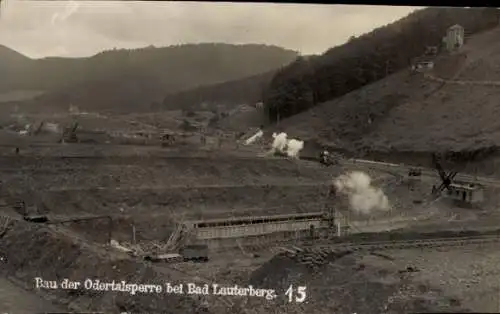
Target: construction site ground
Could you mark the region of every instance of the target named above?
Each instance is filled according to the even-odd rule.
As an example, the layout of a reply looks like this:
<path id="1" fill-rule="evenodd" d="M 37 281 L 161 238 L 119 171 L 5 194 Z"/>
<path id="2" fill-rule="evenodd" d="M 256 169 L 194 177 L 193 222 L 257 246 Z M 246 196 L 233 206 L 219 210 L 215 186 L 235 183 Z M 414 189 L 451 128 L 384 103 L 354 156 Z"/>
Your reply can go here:
<path id="1" fill-rule="evenodd" d="M 480 209 L 460 209 L 439 201 L 429 204 L 430 188 L 437 178 L 425 177 L 411 189 L 404 175 L 348 164 L 327 168 L 315 162 L 259 156 L 254 152 L 223 149 L 217 150 L 161 149 L 156 147 L 70 144 L 46 144 L 41 147 L 24 148 L 18 156 L 9 148 L 0 149 L 1 210 L 2 218 L 10 217 L 7 232 L 0 239 L 0 252 L 5 258 L 0 289 L 14 283 L 20 289 L 9 291 L 24 298 L 25 293 L 35 305 L 41 294 L 44 298 L 38 306 L 50 306 L 51 302 L 72 310 L 114 312 L 127 311 L 134 313 L 193 313 L 204 302 L 198 298 L 187 295 L 128 294 L 123 292 L 75 291 L 59 289 L 41 289 L 34 292 L 34 278 L 38 276 L 51 280 L 67 278 L 82 282 L 87 278 L 144 283 L 187 282 L 238 284 L 279 290 L 296 280 L 309 288 L 308 301 L 300 305 L 284 305 L 283 297 L 270 301 L 248 299 L 247 306 L 237 297 L 230 298 L 237 306 L 250 308 L 259 313 L 305 313 L 330 313 L 335 308 L 335 313 L 371 313 L 368 309 L 378 308 L 402 293 L 411 294 L 413 290 L 399 291 L 414 281 L 414 274 L 400 276 L 398 271 L 410 262 L 406 256 L 422 254 L 424 261 L 437 260 L 445 253 L 435 249 L 411 249 L 399 251 L 397 262 L 375 261 L 358 253 L 332 260 L 320 270 L 310 271 L 297 262 L 276 255 L 280 246 L 301 245 L 293 241 L 271 245 L 266 243 L 213 254 L 209 263 L 152 264 L 109 247 L 107 221 L 103 220 L 47 225 L 26 222 L 11 207 L 16 200 L 23 199 L 53 220 L 111 214 L 113 218 L 112 238 L 125 246 L 133 242 L 133 226 L 136 231 L 136 241 L 146 249 L 160 245 L 167 240 L 178 222 L 191 219 L 320 211 L 327 206 L 346 206 L 340 200 L 325 198 L 333 178 L 344 172 L 357 169 L 367 172 L 372 178 L 374 185 L 383 188 L 393 206 L 390 211 L 374 213 L 368 217 L 351 213 L 354 231 L 385 231 L 391 229 L 433 230 L 446 228 L 457 229 L 478 229 L 493 228 L 499 214 L 495 207 L 497 190 L 487 190 L 488 202 Z M 440 286 L 433 282 L 425 282 L 419 291 L 428 298 L 436 295 L 458 308 L 491 309 L 494 303 L 474 303 L 454 290 L 460 284 Z M 211 313 L 238 313 L 239 311 L 216 295 L 207 298 Z M 481 264 L 486 260 L 494 267 L 496 257 L 490 248 L 466 247 L 464 255 L 473 250 L 490 254 L 486 259 L 476 257 Z M 476 261 L 472 258 L 450 258 L 450 264 L 465 271 Z M 30 301 L 16 303 L 0 300 L 0 306 L 19 306 L 19 314 L 29 310 Z M 460 256 L 460 249 L 448 249 L 450 256 Z M 493 269 L 485 268 L 481 276 L 491 276 Z M 444 277 L 451 278 L 446 265 L 442 271 Z M 402 303 L 396 303 L 391 308 L 394 314 Z M 423 271 L 432 264 L 415 265 Z M 342 289 L 347 296 L 339 297 L 338 289 Z M 365 265 L 362 271 L 352 265 Z"/>
<path id="2" fill-rule="evenodd" d="M 56 305 L 33 292 L 27 291 L 5 278 L 0 277 L 0 304 L 4 313 L 29 314 L 43 312 L 60 312 L 64 310 L 64 308 Z"/>
<path id="3" fill-rule="evenodd" d="M 497 312 L 499 308 L 499 285 L 497 280 L 499 272 L 497 265 L 499 261 L 498 244 L 493 245 L 471 246 L 456 248 L 391 250 L 371 253 L 367 252 L 359 253 L 330 254 L 322 264 L 313 269 L 309 265 L 294 258 L 280 256 L 271 261 L 258 272 L 254 273 L 252 280 L 256 284 L 272 286 L 284 292 L 290 284 L 308 286 L 309 298 L 303 303 L 288 303 L 286 299 L 271 305 L 254 299 L 247 303 L 247 308 L 260 308 L 254 313 L 261 313 L 277 309 L 277 313 L 368 313 L 456 312 Z"/>

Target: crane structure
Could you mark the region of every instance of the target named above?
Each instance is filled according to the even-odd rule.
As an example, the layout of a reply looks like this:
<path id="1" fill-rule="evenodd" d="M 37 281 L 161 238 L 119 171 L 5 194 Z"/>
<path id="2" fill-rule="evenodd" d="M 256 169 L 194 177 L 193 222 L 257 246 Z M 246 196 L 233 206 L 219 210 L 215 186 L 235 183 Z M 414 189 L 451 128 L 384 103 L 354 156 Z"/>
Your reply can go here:
<path id="1" fill-rule="evenodd" d="M 458 171 L 453 170 L 447 173 L 443 168 L 437 156 L 433 153 L 432 158 L 433 164 L 437 171 L 442 183 L 438 186 L 433 186 L 432 194 L 436 199 L 443 196 L 453 201 L 460 206 L 465 207 L 475 207 L 484 201 L 484 187 L 477 183 L 469 181 L 459 181 L 454 179 L 458 175 Z"/>

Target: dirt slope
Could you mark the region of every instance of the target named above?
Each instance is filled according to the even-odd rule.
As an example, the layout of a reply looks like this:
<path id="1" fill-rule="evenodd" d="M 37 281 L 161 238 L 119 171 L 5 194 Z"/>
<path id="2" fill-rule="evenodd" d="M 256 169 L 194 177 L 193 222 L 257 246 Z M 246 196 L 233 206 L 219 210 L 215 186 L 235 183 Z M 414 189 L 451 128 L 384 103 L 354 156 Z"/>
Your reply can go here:
<path id="1" fill-rule="evenodd" d="M 306 286 L 307 296 L 304 303 L 287 302 L 284 297 L 272 302 L 258 302 L 261 300 L 250 300 L 246 307 L 255 308 L 257 313 L 267 313 L 273 310 L 277 313 L 402 313 L 446 312 L 466 313 L 472 310 L 488 312 L 497 310 L 498 302 L 496 298 L 498 285 L 494 280 L 490 280 L 492 274 L 499 273 L 496 264 L 499 257 L 494 247 L 472 247 L 440 250 L 423 249 L 375 252 L 370 254 L 326 250 L 300 254 L 292 258 L 278 255 L 253 273 L 250 280 L 252 284 L 272 287 L 283 294 L 291 283 L 295 286 Z M 477 263 L 476 256 L 482 256 L 481 264 Z M 412 267 L 416 272 L 408 271 L 407 267 Z"/>
<path id="2" fill-rule="evenodd" d="M 175 273 L 162 275 L 147 265 L 132 260 L 123 254 L 99 247 L 92 247 L 82 241 L 64 236 L 52 228 L 37 227 L 23 222 L 16 222 L 0 244 L 0 250 L 9 258 L 2 268 L 2 274 L 10 274 L 21 286 L 32 291 L 34 285 L 33 281 L 35 277 L 41 277 L 47 280 L 61 281 L 65 278 L 83 282 L 87 279 L 98 279 L 104 282 L 119 281 L 124 280 L 128 283 L 137 283 L 160 284 L 164 282 L 182 282 L 183 278 Z M 63 303 L 73 309 L 101 310 L 108 313 L 116 313 L 125 311 L 159 313 L 191 313 L 196 306 L 196 301 L 185 295 L 177 295 L 162 293 L 141 294 L 132 296 L 126 293 L 105 293 L 101 291 L 89 290 L 42 289 L 37 292 L 48 297 L 56 297 L 59 303 Z M 19 252 L 19 247 L 25 249 Z"/>
<path id="3" fill-rule="evenodd" d="M 327 102 L 309 111 L 282 121 L 281 126 L 288 134 L 308 139 L 316 139 L 332 144 L 354 149 L 364 147 L 379 151 L 395 150 L 406 151 L 461 150 L 489 146 L 500 143 L 500 121 L 496 118 L 498 111 L 496 96 L 500 87 L 499 77 L 500 53 L 500 44 L 493 40 L 500 34 L 499 28 L 473 36 L 460 51 L 451 56 L 437 57 L 435 70 L 431 73 L 423 74 L 413 74 L 408 70 L 402 71 L 380 81 L 335 100 Z"/>

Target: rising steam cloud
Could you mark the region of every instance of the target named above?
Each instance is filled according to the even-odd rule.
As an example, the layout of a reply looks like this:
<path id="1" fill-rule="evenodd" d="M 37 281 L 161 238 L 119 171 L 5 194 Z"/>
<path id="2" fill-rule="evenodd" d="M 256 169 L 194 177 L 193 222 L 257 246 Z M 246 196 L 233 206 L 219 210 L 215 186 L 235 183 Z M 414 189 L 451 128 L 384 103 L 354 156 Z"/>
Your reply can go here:
<path id="1" fill-rule="evenodd" d="M 298 157 L 300 152 L 303 148 L 304 142 L 296 139 L 292 139 L 287 142 L 287 155 L 290 157 L 296 158 Z"/>
<path id="2" fill-rule="evenodd" d="M 259 129 L 259 131 L 245 141 L 245 145 L 249 145 L 253 143 L 263 136 L 263 131 Z"/>
<path id="3" fill-rule="evenodd" d="M 283 133 L 275 134 L 277 133 L 273 133 L 272 137 L 273 135 L 272 151 L 275 152 L 285 153 L 286 152 L 287 138 L 287 134 L 282 132 Z"/>
<path id="4" fill-rule="evenodd" d="M 295 139 L 290 139 L 289 141 L 287 134 L 283 132 L 279 133 L 280 134 L 273 133 L 273 137 L 274 139 L 272 144 L 271 153 L 279 153 L 289 156 L 287 157 L 298 158 L 300 151 L 303 149 L 304 143 L 303 141 Z"/>
<path id="5" fill-rule="evenodd" d="M 342 175 L 335 179 L 333 183 L 337 190 L 339 192 L 348 196 L 351 209 L 355 212 L 363 214 L 369 214 L 375 210 L 380 211 L 386 211 L 390 208 L 388 199 L 382 190 L 376 187 L 372 186 L 370 176 L 363 172 L 357 171 Z"/>

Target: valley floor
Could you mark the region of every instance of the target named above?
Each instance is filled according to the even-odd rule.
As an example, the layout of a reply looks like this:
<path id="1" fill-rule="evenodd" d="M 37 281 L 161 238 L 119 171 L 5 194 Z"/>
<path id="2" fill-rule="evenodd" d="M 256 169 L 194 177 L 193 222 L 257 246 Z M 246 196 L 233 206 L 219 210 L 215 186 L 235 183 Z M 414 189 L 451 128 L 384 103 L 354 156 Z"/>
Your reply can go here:
<path id="1" fill-rule="evenodd" d="M 15 218 L 0 244 L 0 251 L 8 257 L 4 269 L 26 288 L 32 287 L 33 277 L 39 275 L 49 278 L 70 277 L 77 281 L 93 275 L 103 280 L 147 282 L 214 282 L 230 285 L 238 284 L 280 289 L 292 273 L 311 289 L 308 301 L 300 306 L 284 305 L 282 299 L 260 303 L 256 300 L 232 298 L 206 297 L 212 313 L 240 313 L 239 307 L 253 308 L 255 313 L 324 313 L 325 309 L 340 313 L 374 313 L 367 310 L 385 306 L 411 278 L 399 278 L 399 272 L 418 251 L 427 260 L 439 260 L 440 252 L 423 250 L 403 250 L 393 253 L 399 261 L 382 265 L 380 261 L 365 260 L 364 256 L 354 254 L 340 258 L 333 257 L 318 273 L 308 270 L 295 261 L 279 260 L 278 246 L 294 245 L 294 241 L 273 246 L 265 243 L 214 254 L 208 263 L 149 264 L 137 258 L 116 251 L 105 245 L 108 240 L 107 221 L 75 222 L 49 226 L 31 224 L 20 220 L 20 216 L 11 208 L 16 200 L 24 199 L 31 211 L 36 208 L 54 219 L 98 215 L 111 215 L 113 219 L 112 238 L 122 243 L 132 243 L 132 225 L 136 228 L 137 243 L 150 250 L 168 239 L 176 224 L 184 219 L 193 219 L 315 211 L 322 211 L 326 206 L 345 206 L 339 200 L 325 198 L 333 178 L 348 171 L 359 170 L 369 174 L 375 186 L 382 188 L 392 204 L 392 211 L 375 213 L 369 217 L 351 215 L 357 231 L 416 230 L 436 230 L 444 227 L 462 229 L 490 228 L 496 217 L 493 198 L 486 208 L 475 211 L 461 210 L 440 202 L 428 206 L 414 201 L 429 198 L 429 187 L 437 178 L 427 177 L 412 191 L 402 174 L 348 164 L 327 168 L 313 162 L 258 157 L 247 152 L 209 151 L 193 153 L 143 148 L 127 151 L 125 147 L 101 146 L 88 149 L 78 145 L 47 145 L 43 151 L 43 156 L 35 157 L 28 152 L 39 153 L 35 148 L 17 157 L 5 150 L 1 158 L 1 200 L 5 206 L 0 208 L 1 215 Z M 43 292 L 45 297 L 56 298 L 62 305 L 81 310 L 124 311 L 174 313 L 191 313 L 203 303 L 203 299 L 184 296 L 129 295 L 121 293 L 97 294 L 82 290 L 76 294 L 60 290 Z M 492 309 L 492 302 L 472 303 L 465 295 L 451 296 L 455 290 L 440 292 L 444 303 L 475 309 Z M 478 263 L 488 262 L 483 275 L 491 276 L 497 256 L 478 257 Z M 450 250 L 450 263 L 459 262 L 460 250 Z M 475 289 L 486 299 L 490 297 L 491 287 Z M 258 274 L 264 273 L 276 281 L 263 283 Z M 381 272 L 389 274 L 374 280 L 361 283 Z M 7 304 L 12 306 L 31 306 L 29 301 Z M 360 302 L 375 294 L 374 304 Z M 429 283 L 424 294 L 436 288 L 436 283 Z M 470 268 L 475 261 L 465 258 L 470 264 L 456 267 Z M 11 294 L 31 293 L 26 290 L 12 290 Z M 10 289 L 7 282 L 0 281 L 2 289 Z M 415 298 L 407 294 L 407 301 L 413 304 Z M 455 289 L 462 283 L 449 281 Z M 345 298 L 337 298 L 340 290 L 346 294 Z M 77 158 L 62 158 L 72 154 L 81 155 Z M 444 272 L 443 277 L 450 278 L 454 275 Z M 323 299 L 322 294 L 330 295 L 330 299 Z M 179 306 L 164 310 L 171 304 Z M 365 267 L 362 272 L 355 267 Z M 378 282 L 385 279 L 389 284 Z"/>

